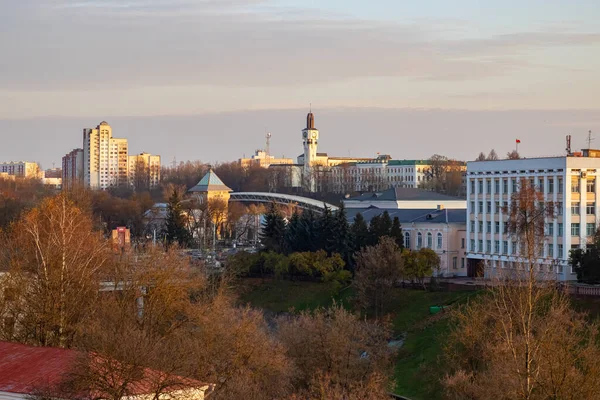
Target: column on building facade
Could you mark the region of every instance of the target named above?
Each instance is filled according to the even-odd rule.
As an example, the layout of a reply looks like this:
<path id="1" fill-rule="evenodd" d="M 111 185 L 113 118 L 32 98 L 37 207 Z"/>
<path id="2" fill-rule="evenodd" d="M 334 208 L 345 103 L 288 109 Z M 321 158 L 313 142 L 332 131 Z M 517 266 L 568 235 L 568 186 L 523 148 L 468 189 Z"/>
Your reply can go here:
<path id="1" fill-rule="evenodd" d="M 553 244 L 553 250 L 552 259 L 557 259 L 558 253 L 558 221 L 561 216 L 556 214 L 553 220 L 553 238 L 552 236 Z M 552 178 L 553 182 L 553 186 L 552 201 L 556 205 L 558 198 L 558 175 L 553 175 Z M 559 271 L 554 271 L 557 272 Z"/>
<path id="2" fill-rule="evenodd" d="M 506 205 L 507 209 L 510 209 L 512 201 L 512 193 L 514 192 L 515 188 L 513 184 L 514 182 L 513 177 L 507 175 L 508 183 L 507 203 Z M 512 240 L 508 239 L 508 254 L 511 258 L 513 254 L 513 244 Z"/>
<path id="3" fill-rule="evenodd" d="M 586 247 L 587 239 L 587 179 L 582 176 L 584 175 L 580 172 L 579 182 L 580 196 L 580 213 L 579 211 L 580 216 L 579 247 L 584 248 Z M 584 172 L 583 168 L 581 171 Z"/>
<path id="4" fill-rule="evenodd" d="M 600 221 L 600 213 L 598 200 L 599 200 L 600 191 L 600 187 L 598 179 L 600 175 L 600 171 L 599 173 L 597 169 L 594 174 L 594 178 L 595 180 L 594 184 L 595 194 L 594 204 L 595 212 L 595 216 L 596 230 L 598 225 Z"/>
<path id="5" fill-rule="evenodd" d="M 564 261 L 568 260 L 568 255 L 571 245 L 571 196 L 571 169 L 565 169 L 565 172 L 563 176 L 563 250 L 562 261 L 564 266 Z M 568 270 L 564 269 L 563 268 L 563 280 Z"/>
<path id="6" fill-rule="evenodd" d="M 504 178 L 501 174 L 498 179 L 499 179 L 499 191 L 498 196 L 500 205 L 500 209 L 498 210 L 499 228 L 499 242 L 500 248 L 499 252 L 501 256 L 506 254 L 508 249 L 504 247 L 504 214 L 503 210 L 504 202 L 503 195 L 504 197 Z M 504 264 L 502 261 L 502 265 L 504 268 Z"/>

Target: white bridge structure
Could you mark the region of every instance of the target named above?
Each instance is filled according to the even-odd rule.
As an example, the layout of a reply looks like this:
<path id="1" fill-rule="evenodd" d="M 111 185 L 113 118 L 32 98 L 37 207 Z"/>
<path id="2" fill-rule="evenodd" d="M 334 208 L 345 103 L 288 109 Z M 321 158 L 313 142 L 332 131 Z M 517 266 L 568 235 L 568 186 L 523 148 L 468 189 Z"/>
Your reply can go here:
<path id="1" fill-rule="evenodd" d="M 230 201 L 253 203 L 274 203 L 286 205 L 294 205 L 305 210 L 309 209 L 321 213 L 326 207 L 332 211 L 337 211 L 339 207 L 320 201 L 304 197 L 277 193 L 263 192 L 235 192 L 230 194 Z"/>

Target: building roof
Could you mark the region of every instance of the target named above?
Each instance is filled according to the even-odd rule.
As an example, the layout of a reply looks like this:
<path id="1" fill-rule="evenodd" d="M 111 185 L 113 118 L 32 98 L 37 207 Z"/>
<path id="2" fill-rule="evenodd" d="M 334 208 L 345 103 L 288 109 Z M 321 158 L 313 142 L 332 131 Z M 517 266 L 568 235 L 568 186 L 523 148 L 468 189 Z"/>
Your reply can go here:
<path id="1" fill-rule="evenodd" d="M 416 223 L 443 223 L 466 224 L 466 219 L 467 213 L 466 209 L 389 209 L 373 207 L 367 208 L 352 208 L 346 209 L 348 222 L 352 222 L 357 214 L 360 213 L 368 224 L 373 217 L 387 211 L 391 218 L 398 217 L 401 224 Z"/>
<path id="2" fill-rule="evenodd" d="M 74 350 L 48 347 L 37 347 L 8 342 L 0 342 L 0 391 L 10 393 L 33 394 L 38 390 L 60 384 L 64 378 L 70 371 L 79 356 L 79 352 Z M 129 386 L 129 392 L 133 395 L 149 394 L 153 392 L 154 388 L 152 384 L 155 377 L 165 375 L 162 372 L 146 368 L 144 372 L 144 377 Z M 192 379 L 174 376 L 181 384 L 175 386 L 191 388 L 206 388 L 211 386 Z"/>
<path id="3" fill-rule="evenodd" d="M 190 189 L 189 188 L 189 192 L 198 192 L 221 191 L 227 191 L 231 193 L 232 189 L 225 185 L 211 168 L 206 175 L 199 181 L 199 183 Z"/>
<path id="4" fill-rule="evenodd" d="M 365 193 L 355 197 L 349 198 L 348 201 L 426 201 L 462 201 L 463 199 L 417 188 L 408 188 L 399 187 L 395 188 L 391 188 L 383 192 Z"/>
<path id="5" fill-rule="evenodd" d="M 9 342 L 0 342 L 0 391 L 16 393 L 30 394 L 41 385 L 53 385 L 59 383 L 65 373 L 76 359 L 77 353 L 72 350 L 55 348 L 35 347 Z"/>

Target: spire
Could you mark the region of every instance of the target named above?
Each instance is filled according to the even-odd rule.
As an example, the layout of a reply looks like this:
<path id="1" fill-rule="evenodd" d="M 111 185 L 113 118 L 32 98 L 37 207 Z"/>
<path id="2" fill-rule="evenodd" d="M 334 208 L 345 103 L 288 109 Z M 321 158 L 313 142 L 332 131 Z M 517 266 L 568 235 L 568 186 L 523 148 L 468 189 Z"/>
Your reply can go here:
<path id="1" fill-rule="evenodd" d="M 307 116 L 307 124 L 306 129 L 315 129 L 314 124 L 314 116 L 312 112 L 309 112 Z"/>

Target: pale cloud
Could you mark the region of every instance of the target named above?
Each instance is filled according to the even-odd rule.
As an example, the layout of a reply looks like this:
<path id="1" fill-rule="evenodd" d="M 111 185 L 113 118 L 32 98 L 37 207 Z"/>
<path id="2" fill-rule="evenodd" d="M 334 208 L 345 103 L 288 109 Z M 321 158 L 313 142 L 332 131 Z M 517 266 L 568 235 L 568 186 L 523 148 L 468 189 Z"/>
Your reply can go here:
<path id="1" fill-rule="evenodd" d="M 7 56 L 0 65 L 0 88 L 15 90 L 50 90 L 134 86 L 203 85 L 243 87 L 285 86 L 349 80 L 364 77 L 405 77 L 440 80 L 468 80 L 502 75 L 529 63 L 528 56 L 540 48 L 585 45 L 595 48 L 600 44 L 600 33 L 555 32 L 519 32 L 478 39 L 448 40 L 439 26 L 334 18 L 317 10 L 279 8 L 267 0 L 216 0 L 194 1 L 174 0 L 120 1 L 114 0 L 73 2 L 48 0 L 35 2 L 27 0 L 29 16 L 23 17 L 22 24 L 13 24 L 0 43 L 0 51 Z"/>

